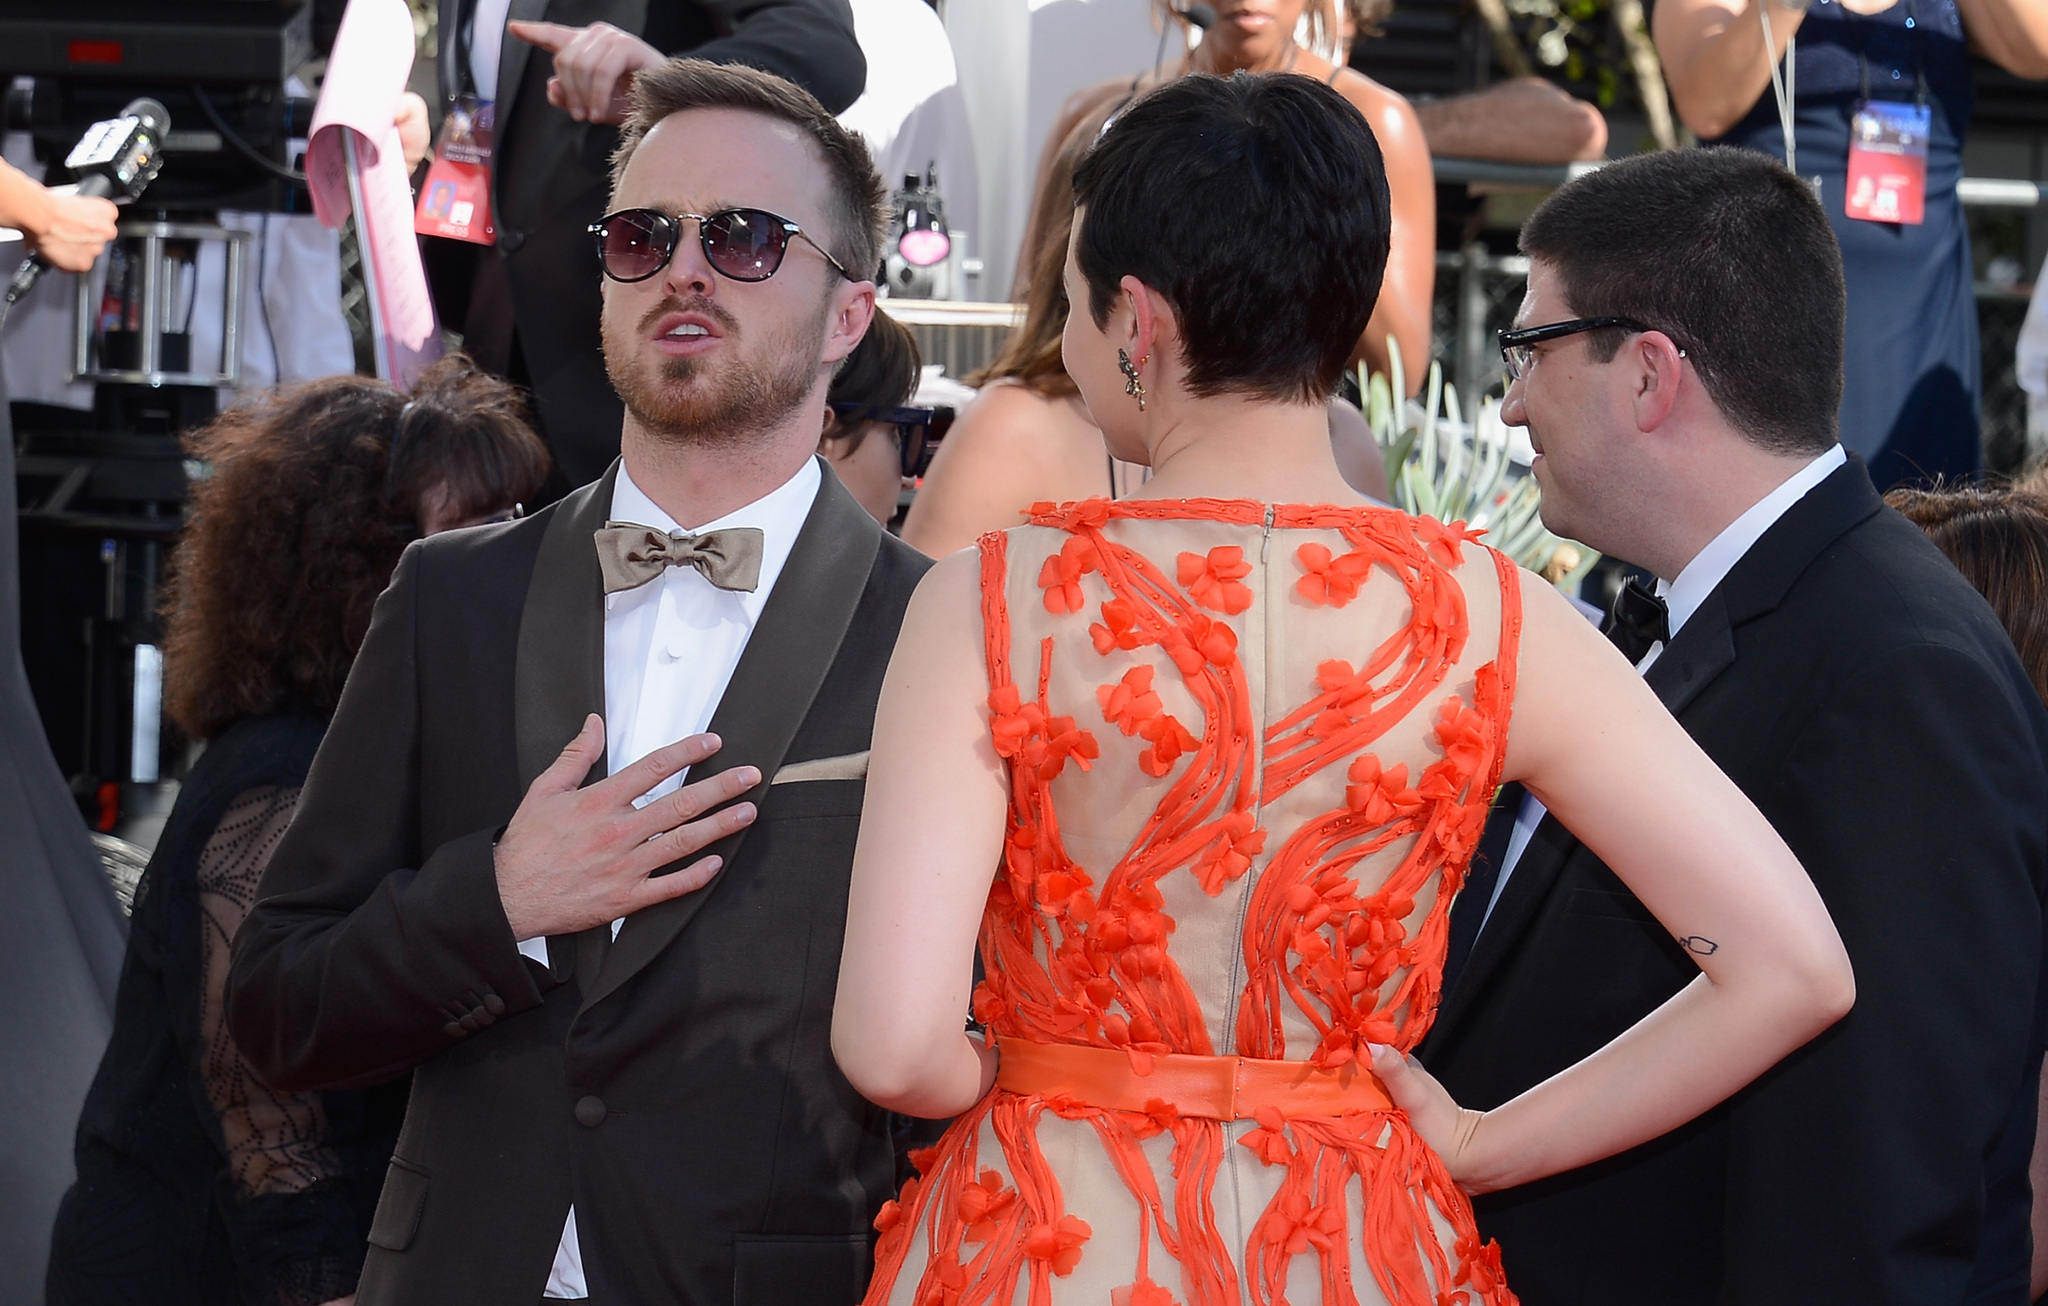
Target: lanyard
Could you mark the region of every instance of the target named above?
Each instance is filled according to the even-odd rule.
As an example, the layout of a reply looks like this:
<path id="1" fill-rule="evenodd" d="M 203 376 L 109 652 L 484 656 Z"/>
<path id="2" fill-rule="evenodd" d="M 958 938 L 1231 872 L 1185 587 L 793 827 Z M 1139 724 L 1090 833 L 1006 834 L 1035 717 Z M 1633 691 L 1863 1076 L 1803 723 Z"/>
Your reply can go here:
<path id="1" fill-rule="evenodd" d="M 1783 71 L 1781 77 L 1779 61 L 1771 57 L 1771 32 L 1765 0 L 1756 0 L 1756 6 L 1763 32 L 1764 53 L 1779 114 L 1787 169 L 1797 175 L 1795 119 L 1794 105 L 1796 96 L 1796 33 L 1788 37 L 1783 57 Z"/>
<path id="2" fill-rule="evenodd" d="M 1915 0 L 1904 0 L 1907 16 L 1906 28 L 1911 32 L 1914 55 L 1916 88 L 1915 103 L 1923 107 L 1928 104 L 1929 94 L 1924 67 L 1924 55 Z M 1865 103 L 1871 99 L 1870 80 L 1870 68 L 1867 54 L 1868 32 L 1862 21 L 1866 17 L 1845 9 L 1844 13 L 1857 33 L 1857 47 L 1861 76 L 1861 98 Z"/>

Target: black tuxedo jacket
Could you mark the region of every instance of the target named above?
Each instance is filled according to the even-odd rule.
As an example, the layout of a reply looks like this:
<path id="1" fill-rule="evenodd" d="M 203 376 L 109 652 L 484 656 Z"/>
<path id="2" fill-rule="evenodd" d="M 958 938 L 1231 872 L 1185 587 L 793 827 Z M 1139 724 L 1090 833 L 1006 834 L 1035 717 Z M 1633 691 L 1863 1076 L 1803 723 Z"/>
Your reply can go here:
<path id="1" fill-rule="evenodd" d="M 632 915 L 602 958 L 594 936 L 549 938 L 547 967 L 519 954 L 496 891 L 491 847 L 530 783 L 604 701 L 602 588 L 592 536 L 611 504 L 612 474 L 525 521 L 440 535 L 410 546 L 382 599 L 290 828 L 236 943 L 229 1012 L 234 1036 L 266 1081 L 290 1090 L 367 1085 L 413 1069 L 412 1097 L 370 1237 L 360 1302 L 532 1306 L 540 1298 L 572 1200 L 591 1293 L 600 1302 L 742 1306 L 855 1302 L 869 1277 L 871 1220 L 896 1183 L 887 1117 L 850 1088 L 832 1060 L 828 1035 L 875 700 L 906 603 L 928 560 L 885 534 L 829 473 L 713 718 L 725 746 L 692 777 L 747 763 L 761 768 L 758 822 L 715 848 L 727 868 L 704 889 Z"/>
<path id="2" fill-rule="evenodd" d="M 491 202 L 498 237 L 492 248 L 426 237 L 427 265 L 441 317 L 463 331 L 466 348 L 485 366 L 528 383 L 564 488 L 591 482 L 618 456 L 622 406 L 606 375 L 600 351 L 600 270 L 586 227 L 606 212 L 610 159 L 619 135 L 614 127 L 578 122 L 546 101 L 546 82 L 554 71 L 550 55 L 506 34 L 501 48 Z M 509 18 L 583 26 L 603 20 L 669 53 L 763 69 L 803 86 L 835 113 L 850 106 L 865 87 L 866 64 L 854 37 L 849 0 L 511 0 Z M 476 0 L 439 0 L 439 74 L 444 102 L 469 85 L 467 41 L 462 35 Z"/>
<path id="3" fill-rule="evenodd" d="M 1773 823 L 1819 887 L 1853 961 L 1858 994 L 1853 1012 L 1720 1108 L 1669 1135 L 1592 1166 L 1479 1200 L 1480 1229 L 1501 1241 L 1507 1280 L 1529 1306 L 1590 1303 L 1828 1303 L 1921 1306 L 1962 1301 L 1984 1233 L 1992 1155 L 2027 1079 L 2048 875 L 2048 717 L 1992 611 L 1915 527 L 1883 505 L 1855 457 L 1783 515 L 1727 575 L 1646 673 L 1648 682 L 1688 731 Z M 1698 968 L 1613 873 L 1554 819 L 1544 819 L 1509 878 L 1418 1055 L 1464 1105 L 1490 1109 L 1600 1048 L 1695 977 Z M 2016 1152 L 2022 1173 L 2032 1134 L 2031 1094 Z"/>

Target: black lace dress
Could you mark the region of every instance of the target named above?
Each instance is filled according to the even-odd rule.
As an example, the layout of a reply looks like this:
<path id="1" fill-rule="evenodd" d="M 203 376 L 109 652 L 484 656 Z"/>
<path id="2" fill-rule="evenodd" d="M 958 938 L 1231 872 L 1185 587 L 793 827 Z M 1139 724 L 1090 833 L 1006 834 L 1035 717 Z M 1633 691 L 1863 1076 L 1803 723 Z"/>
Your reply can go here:
<path id="1" fill-rule="evenodd" d="M 254 901 L 258 881 L 291 816 L 326 722 L 311 716 L 281 715 L 240 721 L 207 748 L 180 796 L 138 890 L 111 1041 L 85 1104 L 76 1135 L 77 1180 L 59 1210 L 48 1275 L 48 1306 L 314 1306 L 354 1292 L 364 1255 L 366 1234 L 404 1110 L 405 1081 L 363 1091 L 303 1094 L 273 1092 L 256 1080 L 228 1035 L 223 1000 L 232 936 Z"/>

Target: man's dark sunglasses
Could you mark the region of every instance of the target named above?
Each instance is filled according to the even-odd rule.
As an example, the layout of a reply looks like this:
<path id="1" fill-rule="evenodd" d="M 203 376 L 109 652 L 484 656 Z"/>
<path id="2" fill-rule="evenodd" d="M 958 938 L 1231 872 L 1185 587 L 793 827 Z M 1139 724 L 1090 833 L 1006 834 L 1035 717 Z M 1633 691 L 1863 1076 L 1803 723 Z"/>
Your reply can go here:
<path id="1" fill-rule="evenodd" d="M 1499 346 L 1511 380 L 1519 380 L 1526 376 L 1532 359 L 1534 345 L 1580 333 L 1617 327 L 1637 334 L 1654 329 L 1634 319 L 1616 316 L 1600 316 L 1566 321 L 1499 333 Z M 1682 358 L 1686 352 L 1682 346 L 1679 351 Z"/>
<path id="2" fill-rule="evenodd" d="M 760 209 L 732 208 L 709 215 L 689 214 L 674 215 L 637 207 L 608 214 L 588 226 L 604 274 L 617 282 L 634 283 L 649 279 L 665 269 L 679 244 L 684 220 L 696 220 L 705 261 L 719 274 L 736 281 L 753 283 L 767 280 L 779 270 L 793 236 L 812 246 L 848 281 L 858 280 L 794 221 Z"/>
<path id="3" fill-rule="evenodd" d="M 925 474 L 940 442 L 954 421 L 955 411 L 951 406 L 921 407 L 881 406 L 850 402 L 835 402 L 828 405 L 844 428 L 871 422 L 892 425 L 897 429 L 902 476 L 916 478 Z"/>

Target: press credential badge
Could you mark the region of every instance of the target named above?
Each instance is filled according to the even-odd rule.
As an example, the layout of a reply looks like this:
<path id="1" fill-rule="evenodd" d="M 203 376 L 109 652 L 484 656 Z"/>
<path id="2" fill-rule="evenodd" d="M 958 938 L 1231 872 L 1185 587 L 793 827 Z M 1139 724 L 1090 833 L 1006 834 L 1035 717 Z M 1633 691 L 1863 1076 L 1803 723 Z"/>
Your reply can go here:
<path id="1" fill-rule="evenodd" d="M 1900 224 L 1920 224 L 1924 219 L 1928 143 L 1931 126 L 1931 107 L 1924 103 L 1867 100 L 1858 105 L 1852 117 L 1845 208 L 1848 217 L 1870 221 Z"/>
<path id="2" fill-rule="evenodd" d="M 465 93 L 454 100 L 443 123 L 435 155 L 421 190 L 415 214 L 415 230 L 417 234 L 439 236 L 485 245 L 495 244 L 495 231 L 490 210 L 490 189 L 494 104 Z"/>

